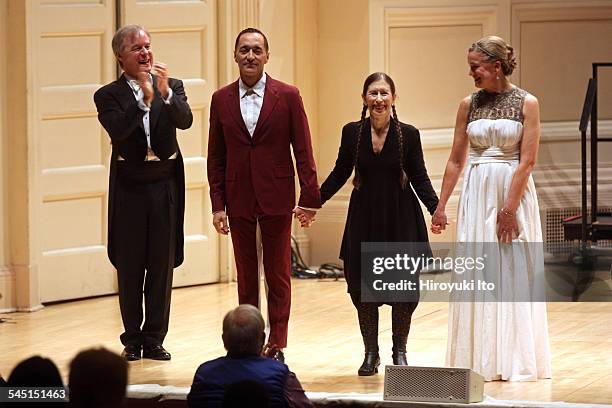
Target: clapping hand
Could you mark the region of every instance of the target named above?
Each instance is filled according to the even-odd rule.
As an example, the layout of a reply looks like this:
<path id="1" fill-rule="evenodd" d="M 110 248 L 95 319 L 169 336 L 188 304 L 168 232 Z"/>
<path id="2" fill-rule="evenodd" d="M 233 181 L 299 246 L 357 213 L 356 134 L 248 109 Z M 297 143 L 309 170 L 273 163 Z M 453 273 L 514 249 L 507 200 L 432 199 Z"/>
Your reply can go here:
<path id="1" fill-rule="evenodd" d="M 311 225 L 315 220 L 316 211 L 308 210 L 299 207 L 295 207 L 293 211 L 295 215 L 295 216 L 299 221 L 302 228 L 310 227 Z"/>
<path id="2" fill-rule="evenodd" d="M 148 72 L 143 71 L 138 73 L 136 78 L 143 93 L 143 101 L 146 105 L 146 106 L 150 107 L 154 97 L 154 92 L 152 84 Z"/>
<path id="3" fill-rule="evenodd" d="M 168 74 L 167 65 L 163 63 L 159 62 L 155 62 L 153 67 L 154 69 L 154 73 L 157 78 L 157 87 L 163 99 L 167 99 L 169 95 Z"/>

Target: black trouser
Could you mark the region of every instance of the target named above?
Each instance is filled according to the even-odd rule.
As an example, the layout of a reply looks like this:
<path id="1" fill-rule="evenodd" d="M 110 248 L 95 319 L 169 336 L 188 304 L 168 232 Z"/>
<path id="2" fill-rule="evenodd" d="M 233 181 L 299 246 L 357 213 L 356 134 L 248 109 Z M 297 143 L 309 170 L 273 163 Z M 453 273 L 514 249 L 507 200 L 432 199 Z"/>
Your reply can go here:
<path id="1" fill-rule="evenodd" d="M 113 233 L 116 251 L 116 263 L 118 278 L 120 308 L 125 331 L 120 337 L 124 345 L 132 344 L 148 346 L 162 344 L 168 329 L 176 237 L 176 182 L 171 178 L 148 182 L 133 182 L 119 176 L 117 182 L 113 222 Z M 145 309 L 143 324 L 143 288 Z"/>
<path id="2" fill-rule="evenodd" d="M 361 297 L 359 293 L 354 294 L 350 293 L 351 299 L 358 313 L 360 329 L 363 339 L 366 352 L 378 352 L 378 330 L 379 316 L 378 309 L 381 303 L 371 303 L 361 302 Z M 390 304 L 392 308 L 392 330 L 393 352 L 406 352 L 407 339 L 410 328 L 412 315 L 418 304 L 417 302 L 397 302 Z"/>

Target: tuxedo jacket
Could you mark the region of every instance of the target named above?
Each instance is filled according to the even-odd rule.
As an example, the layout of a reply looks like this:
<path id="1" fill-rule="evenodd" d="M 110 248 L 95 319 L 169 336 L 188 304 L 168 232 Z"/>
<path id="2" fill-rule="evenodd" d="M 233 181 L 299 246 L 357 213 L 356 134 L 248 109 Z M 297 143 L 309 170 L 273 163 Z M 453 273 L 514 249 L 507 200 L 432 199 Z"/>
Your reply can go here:
<path id="1" fill-rule="evenodd" d="M 147 153 L 147 141 L 143 123 L 144 111 L 140 109 L 132 90 L 123 74 L 119 79 L 97 90 L 94 96 L 100 122 L 109 134 L 112 145 L 109 184 L 109 202 L 108 245 L 107 250 L 110 261 L 116 266 L 113 236 L 112 232 L 117 170 L 116 166 L 118 155 L 129 161 L 144 161 Z M 184 238 L 183 225 L 184 219 L 185 183 L 183 162 L 176 136 L 176 129 L 186 129 L 191 126 L 193 118 L 181 80 L 170 78 L 168 82 L 173 94 L 170 104 L 165 104 L 157 87 L 156 76 L 152 75 L 153 80 L 154 96 L 149 114 L 150 136 L 151 148 L 162 161 L 169 158 L 173 153 L 177 153 L 177 162 L 175 178 L 177 189 L 176 205 L 177 211 L 175 268 L 182 263 L 184 255 Z"/>
<path id="2" fill-rule="evenodd" d="M 230 216 L 252 216 L 257 203 L 265 215 L 276 215 L 291 213 L 295 205 L 294 163 L 290 152 L 293 147 L 300 187 L 299 206 L 311 208 L 320 208 L 320 196 L 308 124 L 301 97 L 297 88 L 273 79 L 269 75 L 266 80 L 264 100 L 253 136 L 249 134 L 241 114 L 238 80 L 214 92 L 211 103 L 207 166 L 213 212 L 223 210 Z"/>

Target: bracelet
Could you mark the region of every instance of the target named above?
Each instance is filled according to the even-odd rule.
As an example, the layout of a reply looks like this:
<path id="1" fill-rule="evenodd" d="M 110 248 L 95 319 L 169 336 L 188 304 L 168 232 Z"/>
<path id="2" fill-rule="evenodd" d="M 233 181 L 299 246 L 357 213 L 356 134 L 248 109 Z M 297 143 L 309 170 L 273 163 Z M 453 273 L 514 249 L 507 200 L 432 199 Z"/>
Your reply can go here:
<path id="1" fill-rule="evenodd" d="M 514 215 L 516 214 L 508 210 L 504 207 L 499 211 L 503 214 L 510 217 L 516 216 Z"/>

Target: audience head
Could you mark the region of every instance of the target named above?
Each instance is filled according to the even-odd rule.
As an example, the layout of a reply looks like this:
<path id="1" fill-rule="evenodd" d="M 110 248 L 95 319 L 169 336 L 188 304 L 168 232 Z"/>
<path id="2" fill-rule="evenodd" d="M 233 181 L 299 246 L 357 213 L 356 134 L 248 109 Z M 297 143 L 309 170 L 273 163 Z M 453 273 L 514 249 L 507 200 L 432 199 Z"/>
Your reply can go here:
<path id="1" fill-rule="evenodd" d="M 56 365 L 49 359 L 38 356 L 34 356 L 20 362 L 12 371 L 7 380 L 7 385 L 14 387 L 30 387 L 34 386 L 41 387 L 63 387 L 62 378 Z"/>
<path id="2" fill-rule="evenodd" d="M 480 39 L 471 45 L 468 51 L 468 62 L 471 67 L 471 73 L 477 81 L 476 75 L 475 77 L 472 72 L 480 65 L 482 65 L 494 74 L 497 80 L 501 76 L 508 76 L 512 74 L 517 64 L 514 54 L 514 50 L 512 46 L 508 44 L 505 40 L 497 36 L 487 36 Z M 479 86 L 478 82 L 476 85 Z"/>
<path id="3" fill-rule="evenodd" d="M 227 313 L 223 321 L 223 329 L 222 338 L 226 349 L 229 355 L 236 357 L 252 356 L 260 354 L 265 340 L 265 327 L 263 318 L 260 312 L 256 307 L 247 304 L 243 304 Z"/>
<path id="4" fill-rule="evenodd" d="M 118 355 L 104 348 L 83 350 L 75 356 L 70 365 L 69 384 L 71 406 L 80 407 L 113 407 L 120 406 L 125 396 L 128 378 L 128 370 L 126 361 Z"/>
<path id="5" fill-rule="evenodd" d="M 233 383 L 227 387 L 224 394 L 223 404 L 223 408 L 241 408 L 245 407 L 254 408 L 267 408 L 269 405 L 269 396 L 264 386 L 256 381 L 249 380 Z"/>

